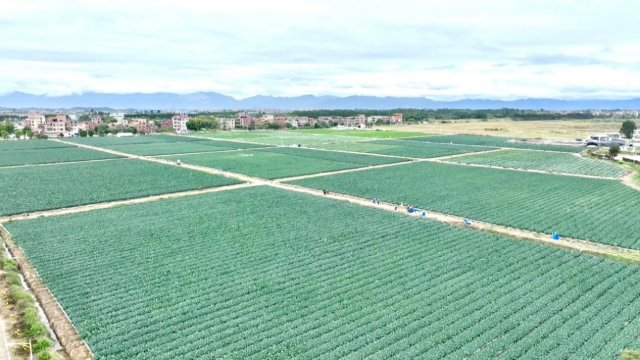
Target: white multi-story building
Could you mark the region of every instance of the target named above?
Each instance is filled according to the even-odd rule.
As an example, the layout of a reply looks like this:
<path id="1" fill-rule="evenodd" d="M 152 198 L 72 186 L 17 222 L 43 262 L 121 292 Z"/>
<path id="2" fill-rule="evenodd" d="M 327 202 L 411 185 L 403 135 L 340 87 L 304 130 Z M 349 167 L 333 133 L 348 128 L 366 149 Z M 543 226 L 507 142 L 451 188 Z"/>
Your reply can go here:
<path id="1" fill-rule="evenodd" d="M 182 113 L 180 114 L 174 115 L 171 120 L 172 120 L 172 126 L 175 133 L 184 133 L 188 132 L 187 125 L 188 120 L 189 122 L 189 118 L 186 113 Z"/>
<path id="2" fill-rule="evenodd" d="M 29 113 L 28 116 L 26 123 L 26 126 L 29 126 L 32 130 L 33 131 L 37 131 L 39 127 L 40 128 L 45 126 L 46 120 L 44 115 L 37 113 Z"/>

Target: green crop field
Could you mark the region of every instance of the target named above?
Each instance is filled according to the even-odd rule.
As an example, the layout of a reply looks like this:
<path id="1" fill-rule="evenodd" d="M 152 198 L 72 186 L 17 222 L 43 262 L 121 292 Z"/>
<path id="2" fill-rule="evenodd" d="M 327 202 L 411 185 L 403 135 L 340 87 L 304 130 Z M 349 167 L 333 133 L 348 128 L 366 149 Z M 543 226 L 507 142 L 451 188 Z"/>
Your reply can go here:
<path id="1" fill-rule="evenodd" d="M 263 187 L 258 187 L 11 223 L 6 226 L 98 359 L 363 359 L 368 358 L 429 359 L 614 359 L 622 348 L 640 348 L 640 267 L 533 243 L 515 240 L 304 194 Z"/>
<path id="2" fill-rule="evenodd" d="M 563 236 L 588 240 L 640 250 L 640 217 L 637 212 L 640 207 L 640 192 L 616 181 L 552 175 L 434 163 L 416 163 L 405 165 L 295 181 L 293 184 L 397 203 L 402 203 L 433 211 L 456 215 L 506 226 L 546 233 L 556 232 Z"/>
<path id="3" fill-rule="evenodd" d="M 44 149 L 55 148 L 72 147 L 72 145 L 61 143 L 55 141 L 43 140 L 28 140 L 10 141 L 6 141 L 0 140 L 0 155 L 5 156 L 9 156 L 2 151 L 20 150 L 35 149 Z"/>
<path id="4" fill-rule="evenodd" d="M 459 163 L 482 165 L 497 166 L 508 168 L 535 170 L 584 175 L 608 177 L 618 178 L 624 176 L 627 172 L 624 168 L 604 161 L 585 158 L 574 154 L 564 153 L 509 150 L 482 154 L 473 154 L 452 159 L 448 161 Z"/>
<path id="5" fill-rule="evenodd" d="M 421 142 L 412 142 L 397 140 L 379 140 L 375 141 L 370 141 L 354 143 L 329 144 L 325 145 L 312 145 L 312 147 L 330 150 L 338 150 L 359 152 L 372 153 L 386 155 L 401 156 L 417 158 L 432 158 L 453 155 L 491 150 L 491 147 L 470 146 L 455 144 L 437 144 Z"/>
<path id="6" fill-rule="evenodd" d="M 292 132 L 310 134 L 315 134 L 334 135 L 358 137 L 373 138 L 378 138 L 382 139 L 389 138 L 397 138 L 412 137 L 425 136 L 425 133 L 413 132 L 396 131 L 352 130 L 323 129 L 299 129 Z"/>
<path id="7" fill-rule="evenodd" d="M 119 156 L 98 151 L 74 147 L 54 147 L 50 148 L 42 148 L 18 150 L 0 152 L 0 167 L 34 164 L 40 164 L 79 161 L 96 160 L 112 158 L 117 158 Z"/>
<path id="8" fill-rule="evenodd" d="M 269 145 L 295 145 L 299 144 L 304 145 L 323 144 L 328 143 L 345 142 L 366 141 L 366 138 L 355 136 L 347 136 L 336 134 L 312 134 L 296 131 L 235 131 L 231 132 L 223 132 L 201 133 L 196 134 L 196 136 L 231 140 L 235 140 L 253 142 Z"/>
<path id="9" fill-rule="evenodd" d="M 189 141 L 190 139 L 185 136 L 186 140 L 183 140 L 182 137 L 167 135 L 145 135 L 143 136 L 138 136 L 118 137 L 114 136 L 96 137 L 98 136 L 90 137 L 81 137 L 65 139 L 63 140 L 65 141 L 88 145 L 95 146 L 102 146 L 125 145 L 135 144 L 158 143 L 176 141 Z"/>
<path id="10" fill-rule="evenodd" d="M 555 151 L 566 152 L 580 152 L 586 149 L 584 146 L 574 146 L 542 145 L 525 143 L 526 139 L 516 138 L 490 136 L 472 135 L 445 135 L 441 136 L 428 136 L 420 138 L 411 138 L 405 140 L 414 141 L 421 141 L 439 143 L 448 143 L 500 147 L 537 150 Z"/>
<path id="11" fill-rule="evenodd" d="M 123 159 L 104 162 L 97 162 L 53 165 L 47 166 L 0 169 L 0 187 L 12 190 L 2 193 L 0 204 L 0 215 L 3 216 L 110 201 L 127 199 L 175 192 L 213 187 L 237 183 L 235 180 L 177 167 L 139 160 Z"/>
<path id="12" fill-rule="evenodd" d="M 168 155 L 173 154 L 190 153 L 205 152 L 220 151 L 242 149 L 261 148 L 265 145 L 258 145 L 228 141 L 222 141 L 202 140 L 200 141 L 174 141 L 120 145 L 113 145 L 101 146 L 104 148 L 126 153 L 145 156 Z"/>
<path id="13" fill-rule="evenodd" d="M 368 155 L 341 153 L 295 148 L 268 148 L 262 149 L 232 152 L 199 154 L 165 157 L 170 160 L 179 160 L 184 163 L 198 165 L 266 179 L 273 179 L 364 167 L 369 166 L 405 161 L 404 159 L 372 156 Z"/>

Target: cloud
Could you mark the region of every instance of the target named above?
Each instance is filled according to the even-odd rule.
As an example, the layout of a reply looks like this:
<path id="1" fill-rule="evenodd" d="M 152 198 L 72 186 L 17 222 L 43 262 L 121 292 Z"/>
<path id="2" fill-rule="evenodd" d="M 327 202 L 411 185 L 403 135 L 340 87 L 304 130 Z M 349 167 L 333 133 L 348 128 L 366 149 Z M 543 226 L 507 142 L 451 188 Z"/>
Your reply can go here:
<path id="1" fill-rule="evenodd" d="M 3 2 L 0 17 L 0 93 L 15 91 L 56 95 L 83 92 L 176 92 L 217 91 L 240 98 L 256 95 L 293 96 L 306 94 L 331 95 L 423 96 L 441 100 L 452 100 L 471 97 L 505 99 L 532 97 L 580 98 L 585 96 L 620 98 L 640 96 L 640 41 L 637 37 L 636 18 L 640 4 L 631 0 L 590 0 L 586 1 L 524 0 L 449 1 L 375 0 L 368 2 L 336 0 L 289 0 L 272 2 L 243 0 L 233 2 L 184 0 L 180 1 L 95 0 L 90 2 L 70 0 Z"/>

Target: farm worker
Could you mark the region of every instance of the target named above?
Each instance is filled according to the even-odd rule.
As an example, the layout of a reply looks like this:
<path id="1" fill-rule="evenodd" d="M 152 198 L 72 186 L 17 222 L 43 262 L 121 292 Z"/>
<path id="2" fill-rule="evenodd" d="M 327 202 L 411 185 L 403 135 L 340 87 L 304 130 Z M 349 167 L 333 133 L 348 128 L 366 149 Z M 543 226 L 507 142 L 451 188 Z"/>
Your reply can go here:
<path id="1" fill-rule="evenodd" d="M 397 211 L 397 208 L 399 207 L 395 206 L 394 209 L 394 211 Z"/>
<path id="2" fill-rule="evenodd" d="M 181 165 L 181 161 L 178 159 L 176 162 L 177 165 Z"/>
<path id="3" fill-rule="evenodd" d="M 376 204 L 376 200 L 375 197 L 373 200 L 373 204 Z"/>

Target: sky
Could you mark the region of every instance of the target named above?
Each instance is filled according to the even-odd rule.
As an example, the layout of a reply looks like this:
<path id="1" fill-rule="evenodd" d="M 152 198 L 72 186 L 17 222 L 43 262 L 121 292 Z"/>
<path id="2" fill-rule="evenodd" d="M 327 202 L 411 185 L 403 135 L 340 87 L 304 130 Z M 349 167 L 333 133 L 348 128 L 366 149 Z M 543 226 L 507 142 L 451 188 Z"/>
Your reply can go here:
<path id="1" fill-rule="evenodd" d="M 0 94 L 16 91 L 54 96 L 85 92 L 130 93 L 214 91 L 241 99 L 256 95 L 295 96 L 308 94 L 341 96 L 358 95 L 427 97 L 434 100 L 547 98 L 568 99 L 626 99 L 640 96 L 640 3 L 636 0 L 535 0 L 384 0 L 353 1 L 347 0 L 222 1 L 52 0 L 0 0 Z"/>

